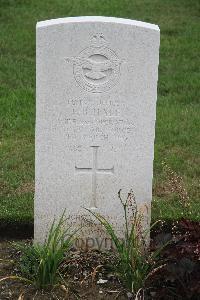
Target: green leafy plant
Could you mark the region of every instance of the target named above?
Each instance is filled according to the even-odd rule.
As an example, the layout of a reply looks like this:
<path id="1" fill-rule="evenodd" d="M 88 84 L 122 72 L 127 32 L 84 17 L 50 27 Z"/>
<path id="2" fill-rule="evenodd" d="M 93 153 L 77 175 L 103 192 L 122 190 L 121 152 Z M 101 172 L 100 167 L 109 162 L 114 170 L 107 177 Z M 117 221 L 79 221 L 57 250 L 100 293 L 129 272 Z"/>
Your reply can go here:
<path id="1" fill-rule="evenodd" d="M 47 238 L 44 244 L 20 245 L 18 243 L 17 247 L 22 253 L 19 264 L 20 271 L 23 277 L 19 278 L 20 279 L 25 280 L 33 284 L 38 288 L 45 288 L 49 286 L 54 286 L 59 283 L 61 277 L 59 271 L 62 263 L 67 253 L 70 249 L 74 240 L 75 232 L 69 233 L 70 229 L 69 227 L 65 229 L 63 227 L 65 222 L 64 213 L 56 224 L 55 219 L 51 227 Z"/>
<path id="2" fill-rule="evenodd" d="M 115 272 L 119 277 L 122 281 L 126 288 L 133 293 L 136 297 L 145 290 L 145 284 L 148 278 L 159 269 L 165 265 L 157 265 L 156 260 L 164 246 L 160 247 L 159 249 L 152 253 L 149 252 L 146 243 L 149 237 L 149 230 L 143 229 L 143 223 L 144 217 L 142 213 L 138 211 L 135 198 L 133 192 L 128 193 L 128 196 L 125 202 L 122 201 L 121 194 L 121 189 L 118 194 L 121 203 L 123 207 L 124 215 L 125 227 L 124 238 L 119 237 L 116 232 L 113 226 L 106 218 L 99 214 L 91 210 L 87 209 L 103 226 L 115 245 L 117 253 L 117 259 L 118 263 L 113 266 Z"/>

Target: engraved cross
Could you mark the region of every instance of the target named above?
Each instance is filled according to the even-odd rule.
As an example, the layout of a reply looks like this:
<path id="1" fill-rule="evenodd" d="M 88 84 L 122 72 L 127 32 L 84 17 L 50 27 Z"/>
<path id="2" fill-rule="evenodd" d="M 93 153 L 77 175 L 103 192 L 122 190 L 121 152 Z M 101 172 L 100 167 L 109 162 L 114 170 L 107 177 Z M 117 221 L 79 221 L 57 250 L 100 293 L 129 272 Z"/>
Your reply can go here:
<path id="1" fill-rule="evenodd" d="M 98 159 L 97 161 L 98 150 L 99 146 L 91 146 L 91 147 L 93 150 L 93 163 L 91 168 L 80 168 L 76 166 L 75 167 L 75 171 L 79 173 L 91 173 L 92 175 L 92 199 L 90 204 L 90 208 L 97 208 L 96 201 L 96 184 L 97 180 L 96 175 L 99 174 L 114 174 L 114 165 L 112 168 L 108 169 L 98 168 Z"/>

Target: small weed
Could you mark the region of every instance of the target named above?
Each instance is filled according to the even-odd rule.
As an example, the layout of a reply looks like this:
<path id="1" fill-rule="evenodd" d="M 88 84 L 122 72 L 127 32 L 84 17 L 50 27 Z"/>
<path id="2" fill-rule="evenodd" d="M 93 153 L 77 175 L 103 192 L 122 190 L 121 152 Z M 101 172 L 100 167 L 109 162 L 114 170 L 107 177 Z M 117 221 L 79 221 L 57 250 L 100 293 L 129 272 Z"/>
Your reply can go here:
<path id="1" fill-rule="evenodd" d="M 129 193 L 127 198 L 125 202 L 123 202 L 121 197 L 120 190 L 118 194 L 119 198 L 124 210 L 125 228 L 124 239 L 118 236 L 113 227 L 103 216 L 87 209 L 103 226 L 108 234 L 111 238 L 116 248 L 117 254 L 118 263 L 114 268 L 115 272 L 123 282 L 124 286 L 136 296 L 139 293 L 144 293 L 146 280 L 165 265 L 157 265 L 156 260 L 164 246 L 161 247 L 153 253 L 149 253 L 148 248 L 146 244 L 146 240 L 148 240 L 149 230 L 143 230 L 143 215 L 138 211 L 134 195 L 132 191 Z"/>
<path id="2" fill-rule="evenodd" d="M 173 170 L 172 170 L 170 166 L 169 166 L 164 162 L 162 162 L 163 167 L 167 180 L 167 187 L 170 193 L 175 194 L 178 196 L 178 200 L 183 210 L 183 213 L 184 217 L 189 218 L 191 213 L 191 201 L 186 188 L 185 185 L 183 178 L 179 175 Z"/>
<path id="3" fill-rule="evenodd" d="M 63 226 L 65 222 L 64 213 L 56 224 L 55 219 L 51 227 L 47 238 L 44 244 L 21 245 L 17 244 L 16 246 L 22 253 L 19 264 L 20 273 L 22 274 L 22 278 L 33 284 L 36 288 L 43 289 L 49 286 L 53 287 L 59 283 L 61 279 L 59 272 L 59 270 L 67 252 L 69 252 L 73 242 L 75 233 L 76 232 L 70 233 L 69 230 L 71 228 L 63 229 Z"/>
<path id="4" fill-rule="evenodd" d="M 168 180 L 168 185 L 172 193 L 174 192 L 178 194 L 180 202 L 181 203 L 183 207 L 188 207 L 189 205 L 190 198 L 189 197 L 182 177 L 172 170 L 170 166 L 168 165 L 163 161 L 162 164 L 164 171 Z"/>

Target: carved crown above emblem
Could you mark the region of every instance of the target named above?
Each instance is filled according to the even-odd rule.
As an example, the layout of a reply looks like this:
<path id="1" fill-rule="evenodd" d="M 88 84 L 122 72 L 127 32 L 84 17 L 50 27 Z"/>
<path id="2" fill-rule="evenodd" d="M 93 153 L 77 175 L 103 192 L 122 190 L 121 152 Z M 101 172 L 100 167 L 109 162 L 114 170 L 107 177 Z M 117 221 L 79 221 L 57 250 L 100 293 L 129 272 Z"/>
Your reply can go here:
<path id="1" fill-rule="evenodd" d="M 91 37 L 91 41 L 92 45 L 99 47 L 100 47 L 107 44 L 107 42 L 103 34 L 101 33 L 97 33 L 95 34 Z"/>

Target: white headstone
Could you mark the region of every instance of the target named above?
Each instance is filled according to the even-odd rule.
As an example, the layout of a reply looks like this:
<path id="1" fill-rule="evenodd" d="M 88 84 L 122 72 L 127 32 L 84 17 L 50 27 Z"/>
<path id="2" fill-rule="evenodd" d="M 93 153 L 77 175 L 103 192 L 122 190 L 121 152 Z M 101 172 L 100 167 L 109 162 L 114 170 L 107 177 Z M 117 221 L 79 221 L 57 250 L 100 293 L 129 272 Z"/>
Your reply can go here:
<path id="1" fill-rule="evenodd" d="M 84 207 L 92 209 L 106 216 L 116 224 L 120 230 L 123 222 L 123 212 L 117 195 L 120 188 L 124 194 L 133 189 L 138 204 L 149 208 L 147 213 L 150 219 L 150 209 L 152 194 L 152 185 L 156 108 L 159 50 L 159 28 L 155 25 L 132 20 L 104 17 L 78 17 L 44 21 L 37 24 L 37 97 L 36 120 L 36 168 L 35 213 L 35 240 L 42 242 L 54 217 L 60 216 L 65 209 L 70 221 L 75 227 L 87 213 Z M 90 233 L 85 233 L 82 238 L 91 239 Z"/>

